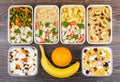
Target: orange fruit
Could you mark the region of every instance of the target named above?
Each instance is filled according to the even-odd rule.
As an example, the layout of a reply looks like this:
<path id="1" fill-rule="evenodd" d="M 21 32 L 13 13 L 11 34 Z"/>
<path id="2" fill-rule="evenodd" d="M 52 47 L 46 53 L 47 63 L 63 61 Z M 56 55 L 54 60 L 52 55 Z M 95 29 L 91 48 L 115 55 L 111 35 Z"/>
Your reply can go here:
<path id="1" fill-rule="evenodd" d="M 55 49 L 54 49 L 52 53 L 52 60 L 54 63 L 56 65 L 60 67 L 63 67 L 69 65 L 72 59 L 72 56 L 70 50 L 64 47 L 59 47 Z"/>

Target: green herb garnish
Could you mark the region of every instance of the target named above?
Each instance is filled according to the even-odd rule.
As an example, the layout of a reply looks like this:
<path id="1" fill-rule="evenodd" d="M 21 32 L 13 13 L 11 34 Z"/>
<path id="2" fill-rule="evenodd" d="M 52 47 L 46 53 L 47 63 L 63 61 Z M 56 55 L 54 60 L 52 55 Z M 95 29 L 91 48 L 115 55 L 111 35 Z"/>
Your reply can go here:
<path id="1" fill-rule="evenodd" d="M 51 29 L 52 34 L 54 35 L 54 34 L 56 30 L 54 27 L 53 29 Z"/>
<path id="2" fill-rule="evenodd" d="M 47 40 L 45 41 L 49 43 L 51 41 L 49 39 L 45 39 Z"/>
<path id="3" fill-rule="evenodd" d="M 21 41 L 26 42 L 28 42 L 24 39 L 21 39 Z"/>
<path id="4" fill-rule="evenodd" d="M 51 22 L 47 22 L 45 25 L 45 27 L 49 27 L 50 23 Z"/>
<path id="5" fill-rule="evenodd" d="M 72 37 L 76 39 L 78 38 L 78 34 L 77 34 Z"/>
<path id="6" fill-rule="evenodd" d="M 15 29 L 15 33 L 21 33 L 20 30 L 21 29 Z"/>
<path id="7" fill-rule="evenodd" d="M 28 31 L 30 32 L 27 32 L 27 36 L 30 37 L 32 36 L 32 32 Z"/>
<path id="8" fill-rule="evenodd" d="M 63 23 L 62 21 L 62 26 L 67 27 L 68 27 L 69 23 L 65 21 Z"/>
<path id="9" fill-rule="evenodd" d="M 15 37 L 11 37 L 11 40 L 15 40 Z"/>
<path id="10" fill-rule="evenodd" d="M 44 31 L 40 29 L 39 32 L 39 37 L 42 36 L 43 32 Z"/>
<path id="11" fill-rule="evenodd" d="M 80 29 L 84 28 L 84 24 L 80 23 L 82 24 L 77 24 L 79 28 Z"/>

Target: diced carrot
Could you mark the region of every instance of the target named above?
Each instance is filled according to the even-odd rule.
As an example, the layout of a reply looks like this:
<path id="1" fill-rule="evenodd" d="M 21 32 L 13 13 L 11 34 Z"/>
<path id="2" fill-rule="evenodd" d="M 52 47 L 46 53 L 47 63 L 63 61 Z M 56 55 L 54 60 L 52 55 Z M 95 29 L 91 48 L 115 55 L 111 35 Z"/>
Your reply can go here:
<path id="1" fill-rule="evenodd" d="M 78 41 L 77 42 L 79 43 L 83 41 L 84 39 L 84 35 L 80 35 L 82 36 L 78 37 Z"/>
<path id="2" fill-rule="evenodd" d="M 59 36 L 58 35 L 57 31 L 56 33 L 54 33 L 55 36 Z"/>
<path id="3" fill-rule="evenodd" d="M 54 21 L 54 25 L 56 26 L 57 29 L 58 27 L 58 21 L 57 21 L 55 23 Z"/>
<path id="4" fill-rule="evenodd" d="M 20 21 L 18 17 L 16 17 L 16 25 L 20 26 Z"/>
<path id="5" fill-rule="evenodd" d="M 14 7 L 13 10 L 15 13 L 17 10 L 17 8 Z"/>
<path id="6" fill-rule="evenodd" d="M 21 68 L 19 64 L 16 64 L 16 69 L 20 69 Z"/>
<path id="7" fill-rule="evenodd" d="M 25 12 L 25 14 L 26 14 L 30 12 L 28 8 L 26 6 L 25 8 L 21 8 L 19 9 Z"/>
<path id="8" fill-rule="evenodd" d="M 74 31 L 72 31 L 68 37 L 68 39 L 71 39 L 73 37 L 74 33 Z"/>
<path id="9" fill-rule="evenodd" d="M 76 25 L 78 24 L 74 21 L 72 21 L 71 23 L 70 21 L 70 26 Z"/>
<path id="10" fill-rule="evenodd" d="M 49 36 L 50 32 L 51 31 L 47 29 L 46 34 L 46 36 Z"/>
<path id="11" fill-rule="evenodd" d="M 25 27 L 23 23 L 20 24 L 22 25 L 20 26 Z"/>
<path id="12" fill-rule="evenodd" d="M 41 43 L 45 43 L 46 41 L 45 37 L 44 39 L 43 37 L 40 41 Z"/>
<path id="13" fill-rule="evenodd" d="M 40 26 L 38 22 L 35 23 L 35 28 L 36 30 L 40 29 Z"/>
<path id="14" fill-rule="evenodd" d="M 28 58 L 26 57 L 22 59 L 25 63 L 26 62 L 28 61 Z"/>

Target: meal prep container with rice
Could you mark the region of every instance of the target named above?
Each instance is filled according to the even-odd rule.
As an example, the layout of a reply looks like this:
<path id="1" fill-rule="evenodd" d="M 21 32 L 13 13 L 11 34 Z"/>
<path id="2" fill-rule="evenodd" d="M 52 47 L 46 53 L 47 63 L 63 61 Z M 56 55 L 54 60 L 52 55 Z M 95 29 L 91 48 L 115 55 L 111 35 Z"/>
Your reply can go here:
<path id="1" fill-rule="evenodd" d="M 59 8 L 55 5 L 39 5 L 35 7 L 34 14 L 34 40 L 36 44 L 57 44 L 59 40 Z"/>
<path id="2" fill-rule="evenodd" d="M 12 47 L 9 49 L 8 56 L 8 71 L 9 75 L 14 76 L 35 76 L 37 74 L 38 70 L 38 53 L 36 48 L 34 47 L 18 46 L 20 47 L 14 46 L 16 47 Z"/>
<path id="3" fill-rule="evenodd" d="M 84 43 L 85 39 L 85 7 L 81 5 L 63 5 L 60 10 L 60 32 L 61 30 L 60 35 L 60 39 L 63 44 L 80 44 Z"/>
<path id="4" fill-rule="evenodd" d="M 107 5 L 89 5 L 87 8 L 87 39 L 88 43 L 93 44 L 109 44 L 112 40 L 112 10 L 111 6 Z"/>
<path id="5" fill-rule="evenodd" d="M 112 57 L 112 52 L 111 48 L 102 46 L 103 47 L 85 47 L 82 51 L 82 73 L 86 76 L 108 76 L 112 74 L 112 62 L 113 64 Z"/>
<path id="6" fill-rule="evenodd" d="M 31 6 L 27 5 L 12 5 L 14 6 L 10 6 L 8 10 L 8 40 L 10 44 L 31 44 L 33 41 L 33 10 Z"/>

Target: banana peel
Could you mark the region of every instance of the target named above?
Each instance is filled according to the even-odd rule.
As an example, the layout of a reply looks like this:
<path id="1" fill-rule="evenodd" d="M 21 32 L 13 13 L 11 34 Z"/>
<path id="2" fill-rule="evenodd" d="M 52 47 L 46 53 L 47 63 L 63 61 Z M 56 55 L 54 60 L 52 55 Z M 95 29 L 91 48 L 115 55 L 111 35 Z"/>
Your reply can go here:
<path id="1" fill-rule="evenodd" d="M 41 64 L 43 69 L 50 75 L 57 78 L 66 78 L 71 76 L 75 74 L 78 70 L 80 66 L 80 63 L 78 61 L 73 64 L 70 66 L 66 68 L 58 68 L 52 65 L 47 58 L 45 54 L 45 53 L 44 49 L 42 45 L 40 45 L 41 55 L 42 53 L 41 60 Z"/>

